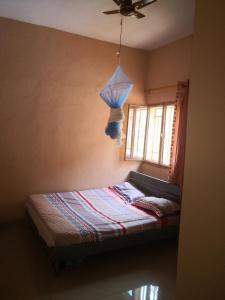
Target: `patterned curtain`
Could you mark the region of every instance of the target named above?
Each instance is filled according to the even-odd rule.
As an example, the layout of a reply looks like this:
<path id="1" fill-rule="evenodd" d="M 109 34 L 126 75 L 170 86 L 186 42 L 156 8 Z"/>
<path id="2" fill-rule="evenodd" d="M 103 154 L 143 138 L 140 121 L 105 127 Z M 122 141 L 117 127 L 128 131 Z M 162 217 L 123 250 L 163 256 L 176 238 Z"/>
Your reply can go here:
<path id="1" fill-rule="evenodd" d="M 178 82 L 177 88 L 176 99 L 175 111 L 174 118 L 174 124 L 172 141 L 171 162 L 169 173 L 169 181 L 174 184 L 178 184 L 182 189 L 183 181 L 184 166 L 185 154 L 186 130 L 187 124 L 187 117 L 188 101 L 189 81 L 184 82 Z"/>

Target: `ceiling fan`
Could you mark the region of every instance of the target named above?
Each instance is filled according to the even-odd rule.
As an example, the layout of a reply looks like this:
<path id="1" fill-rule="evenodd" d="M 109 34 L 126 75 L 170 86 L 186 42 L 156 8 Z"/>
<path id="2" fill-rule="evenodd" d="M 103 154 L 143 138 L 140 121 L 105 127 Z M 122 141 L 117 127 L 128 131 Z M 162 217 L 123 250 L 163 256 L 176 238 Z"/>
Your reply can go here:
<path id="1" fill-rule="evenodd" d="M 108 11 L 103 12 L 103 13 L 109 15 L 111 14 L 115 14 L 119 13 L 124 16 L 134 16 L 139 19 L 144 17 L 146 16 L 138 11 L 138 10 L 153 3 L 157 1 L 158 0 L 143 0 L 132 3 L 132 0 L 113 0 L 119 7 L 120 5 L 120 9 Z"/>

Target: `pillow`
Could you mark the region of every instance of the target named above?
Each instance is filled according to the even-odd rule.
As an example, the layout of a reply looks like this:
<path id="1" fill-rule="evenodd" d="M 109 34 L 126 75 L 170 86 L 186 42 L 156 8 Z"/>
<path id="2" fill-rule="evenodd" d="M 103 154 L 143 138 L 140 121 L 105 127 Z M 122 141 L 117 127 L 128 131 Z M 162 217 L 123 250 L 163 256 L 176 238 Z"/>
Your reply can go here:
<path id="1" fill-rule="evenodd" d="M 132 204 L 133 202 L 141 197 L 143 197 L 146 195 L 143 193 L 128 182 L 124 182 L 120 184 L 118 184 L 112 187 L 122 196 L 122 197 L 126 199 L 127 202 Z"/>
<path id="2" fill-rule="evenodd" d="M 138 207 L 143 208 L 147 210 L 149 210 L 153 212 L 159 217 L 161 217 L 173 214 L 179 211 L 180 211 L 180 205 L 173 201 L 167 199 L 154 197 L 143 197 L 138 199 L 132 204 Z"/>

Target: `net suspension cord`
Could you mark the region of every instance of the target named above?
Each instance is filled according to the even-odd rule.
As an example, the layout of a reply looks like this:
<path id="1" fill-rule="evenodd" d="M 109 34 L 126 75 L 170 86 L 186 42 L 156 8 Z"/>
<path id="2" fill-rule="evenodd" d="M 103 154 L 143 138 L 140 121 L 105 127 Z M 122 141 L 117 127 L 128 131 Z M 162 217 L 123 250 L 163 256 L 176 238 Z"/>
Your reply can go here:
<path id="1" fill-rule="evenodd" d="M 122 42 L 123 25 L 123 16 L 121 16 L 121 20 L 120 25 L 121 29 L 120 27 L 120 32 L 119 47 L 117 52 L 118 60 L 118 64 L 120 65 L 121 60 L 121 56 Z"/>

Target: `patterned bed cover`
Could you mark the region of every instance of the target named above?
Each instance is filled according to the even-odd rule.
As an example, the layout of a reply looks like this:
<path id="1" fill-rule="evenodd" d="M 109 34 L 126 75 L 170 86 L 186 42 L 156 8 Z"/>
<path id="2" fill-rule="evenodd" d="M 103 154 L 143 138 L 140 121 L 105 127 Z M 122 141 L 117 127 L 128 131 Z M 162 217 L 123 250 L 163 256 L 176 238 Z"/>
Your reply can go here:
<path id="1" fill-rule="evenodd" d="M 164 227 L 179 224 L 179 215 L 165 217 L 160 219 L 148 211 L 145 211 L 127 203 L 125 199 L 112 187 L 60 193 L 31 195 L 26 204 L 28 212 L 38 230 L 39 234 L 45 241 L 49 247 L 73 245 L 88 242 L 93 242 L 102 241 L 112 237 L 122 236 Z"/>

